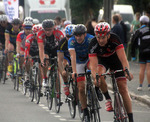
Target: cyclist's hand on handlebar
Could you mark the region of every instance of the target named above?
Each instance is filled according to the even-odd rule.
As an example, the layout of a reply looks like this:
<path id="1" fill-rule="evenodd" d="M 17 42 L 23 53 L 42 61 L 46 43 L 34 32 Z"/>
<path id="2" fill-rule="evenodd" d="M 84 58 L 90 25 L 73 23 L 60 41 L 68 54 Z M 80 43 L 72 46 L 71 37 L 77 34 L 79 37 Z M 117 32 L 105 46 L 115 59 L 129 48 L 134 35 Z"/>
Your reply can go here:
<path id="1" fill-rule="evenodd" d="M 125 75 L 128 80 L 132 80 L 133 78 L 133 74 L 129 72 L 129 75 L 126 73 L 125 74 Z M 130 75 L 130 78 L 129 76 Z"/>
<path id="2" fill-rule="evenodd" d="M 72 77 L 75 81 L 75 75 L 77 78 L 77 73 L 75 72 L 72 73 Z"/>
<path id="3" fill-rule="evenodd" d="M 62 76 L 64 76 L 64 78 L 67 74 L 65 70 L 62 71 Z"/>

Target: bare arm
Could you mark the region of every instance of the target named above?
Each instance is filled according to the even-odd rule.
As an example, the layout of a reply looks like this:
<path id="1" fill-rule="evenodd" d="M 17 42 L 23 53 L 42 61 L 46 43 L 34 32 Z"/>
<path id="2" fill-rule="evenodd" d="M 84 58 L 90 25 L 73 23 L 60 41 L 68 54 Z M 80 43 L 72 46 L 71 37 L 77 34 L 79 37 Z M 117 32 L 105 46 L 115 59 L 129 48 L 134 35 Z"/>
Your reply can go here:
<path id="1" fill-rule="evenodd" d="M 57 58 L 58 61 L 58 65 L 60 73 L 61 73 L 61 75 L 64 70 L 63 62 L 64 58 L 64 53 L 63 52 L 59 52 L 57 53 L 58 59 Z"/>
<path id="2" fill-rule="evenodd" d="M 5 33 L 5 49 L 7 50 L 8 49 L 8 45 L 10 40 L 10 37 L 8 33 Z"/>
<path id="3" fill-rule="evenodd" d="M 123 67 L 124 70 L 126 66 L 129 70 L 129 64 L 125 53 L 124 48 L 121 48 L 116 51 L 116 52 L 119 59 L 120 60 Z"/>
<path id="4" fill-rule="evenodd" d="M 75 50 L 69 50 L 71 59 L 71 62 L 73 73 L 77 73 L 76 68 L 76 54 Z"/>
<path id="5" fill-rule="evenodd" d="M 39 54 L 41 62 L 41 63 L 45 63 L 43 62 L 44 60 L 44 44 L 42 43 L 38 43 L 39 49 Z"/>
<path id="6" fill-rule="evenodd" d="M 96 77 L 96 73 L 98 73 L 97 67 L 98 65 L 98 61 L 97 57 L 89 57 L 90 63 L 90 67 L 92 75 L 92 76 L 94 79 L 95 81 Z"/>
<path id="7" fill-rule="evenodd" d="M 21 42 L 17 41 L 16 42 L 16 50 L 17 54 L 21 54 L 20 53 Z"/>

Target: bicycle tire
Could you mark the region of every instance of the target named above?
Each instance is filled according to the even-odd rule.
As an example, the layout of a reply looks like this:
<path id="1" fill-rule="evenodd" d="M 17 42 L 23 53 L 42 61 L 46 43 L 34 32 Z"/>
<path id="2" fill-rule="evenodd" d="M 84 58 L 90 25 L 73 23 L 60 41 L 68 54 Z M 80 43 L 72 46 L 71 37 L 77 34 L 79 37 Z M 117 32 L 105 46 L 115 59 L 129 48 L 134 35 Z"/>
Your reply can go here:
<path id="1" fill-rule="evenodd" d="M 60 82 L 60 78 L 58 70 L 56 70 L 55 75 L 55 79 L 54 84 L 55 82 L 54 88 L 55 86 L 54 90 L 55 88 L 55 99 L 54 97 L 55 101 L 55 109 L 56 113 L 59 113 L 60 109 L 61 104 L 62 106 L 61 97 L 61 89 Z"/>
<path id="2" fill-rule="evenodd" d="M 75 89 L 73 85 L 73 81 L 70 77 L 69 80 L 70 78 L 69 87 L 70 95 L 68 97 L 68 102 L 67 100 L 68 104 L 69 110 L 71 118 L 75 118 L 76 114 L 76 107 L 75 94 Z"/>
<path id="3" fill-rule="evenodd" d="M 53 74 L 50 70 L 50 74 L 48 78 L 48 79 L 47 83 L 48 81 L 48 88 L 46 88 L 47 100 L 47 104 L 50 111 L 52 108 L 53 103 L 54 91 L 54 80 L 53 82 L 54 78 L 54 72 Z"/>
<path id="4" fill-rule="evenodd" d="M 114 102 L 114 121 L 117 122 L 128 122 L 128 118 L 125 108 L 121 99 L 121 98 L 120 94 L 116 92 L 114 95 L 115 95 L 114 99 L 115 97 Z"/>
<path id="5" fill-rule="evenodd" d="M 35 87 L 35 94 L 37 98 L 36 100 L 37 102 L 35 103 L 39 104 L 40 100 L 41 95 L 40 97 L 41 93 L 41 86 L 42 88 L 41 83 L 41 74 L 40 69 L 36 68 L 37 78 L 36 76 Z"/>
<path id="6" fill-rule="evenodd" d="M 7 55 L 3 56 L 2 65 L 3 69 L 2 67 L 2 72 L 3 84 L 5 84 L 6 80 L 7 67 L 7 56 L 5 56 Z"/>
<path id="7" fill-rule="evenodd" d="M 29 94 L 31 95 L 29 95 L 31 99 L 31 102 L 33 102 L 34 98 L 34 85 L 33 76 L 32 69 L 30 69 L 29 78 Z"/>

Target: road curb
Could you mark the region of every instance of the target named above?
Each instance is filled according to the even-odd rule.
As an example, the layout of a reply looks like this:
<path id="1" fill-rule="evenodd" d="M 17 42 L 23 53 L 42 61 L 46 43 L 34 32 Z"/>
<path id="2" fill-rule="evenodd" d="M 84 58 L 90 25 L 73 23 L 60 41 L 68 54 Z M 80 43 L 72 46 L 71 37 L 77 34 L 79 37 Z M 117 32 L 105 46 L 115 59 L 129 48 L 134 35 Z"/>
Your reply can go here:
<path id="1" fill-rule="evenodd" d="M 143 96 L 136 95 L 133 93 L 129 91 L 129 93 L 131 97 L 132 98 L 143 103 L 144 104 L 148 105 L 149 108 L 150 106 L 150 100 L 147 99 L 142 97 Z M 112 87 L 109 83 L 108 85 L 108 89 L 112 91 L 113 91 Z"/>

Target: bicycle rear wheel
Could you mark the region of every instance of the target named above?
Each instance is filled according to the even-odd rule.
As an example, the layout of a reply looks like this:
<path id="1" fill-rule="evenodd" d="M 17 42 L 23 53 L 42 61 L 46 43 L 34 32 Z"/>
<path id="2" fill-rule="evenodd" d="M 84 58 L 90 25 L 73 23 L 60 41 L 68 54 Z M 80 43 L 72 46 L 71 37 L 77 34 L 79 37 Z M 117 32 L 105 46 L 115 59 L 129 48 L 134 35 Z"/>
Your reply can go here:
<path id="1" fill-rule="evenodd" d="M 60 108 L 61 104 L 62 106 L 61 97 L 61 89 L 60 82 L 60 78 L 58 70 L 57 71 L 55 74 L 55 79 L 54 83 L 55 89 L 54 87 L 55 91 L 55 109 L 58 114 L 60 110 Z"/>
<path id="2" fill-rule="evenodd" d="M 75 90 L 73 85 L 73 81 L 71 78 L 69 84 L 69 89 L 70 93 L 68 97 L 67 98 L 68 105 L 69 109 L 70 115 L 72 118 L 75 118 L 76 114 L 76 107 L 75 94 Z"/>
<path id="3" fill-rule="evenodd" d="M 114 99 L 114 122 L 128 122 L 128 116 L 122 101 L 120 94 L 116 92 L 114 95 L 115 96 Z"/>

